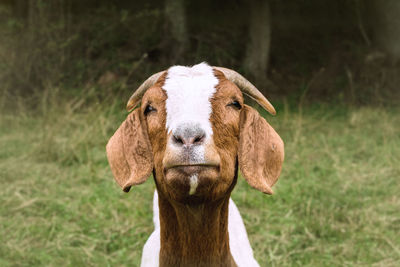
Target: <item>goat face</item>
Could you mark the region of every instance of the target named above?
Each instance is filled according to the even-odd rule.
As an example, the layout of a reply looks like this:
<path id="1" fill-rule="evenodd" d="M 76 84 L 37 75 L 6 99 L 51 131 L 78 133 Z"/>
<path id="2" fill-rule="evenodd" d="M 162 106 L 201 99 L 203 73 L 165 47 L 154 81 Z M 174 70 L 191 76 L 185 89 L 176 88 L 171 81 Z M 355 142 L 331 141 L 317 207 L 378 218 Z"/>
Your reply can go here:
<path id="1" fill-rule="evenodd" d="M 270 188 L 278 178 L 283 160 L 283 142 L 269 124 L 252 108 L 243 104 L 243 96 L 241 90 L 233 83 L 227 79 L 223 73 L 205 64 L 200 64 L 191 68 L 178 66 L 171 68 L 160 76 L 155 84 L 143 94 L 141 107 L 132 112 L 110 140 L 107 149 L 108 158 L 116 180 L 127 192 L 132 185 L 143 183 L 153 170 L 159 193 L 176 202 L 189 203 L 197 203 L 217 200 L 227 195 L 235 185 L 238 162 L 244 176 L 250 185 L 265 193 L 272 193 Z"/>

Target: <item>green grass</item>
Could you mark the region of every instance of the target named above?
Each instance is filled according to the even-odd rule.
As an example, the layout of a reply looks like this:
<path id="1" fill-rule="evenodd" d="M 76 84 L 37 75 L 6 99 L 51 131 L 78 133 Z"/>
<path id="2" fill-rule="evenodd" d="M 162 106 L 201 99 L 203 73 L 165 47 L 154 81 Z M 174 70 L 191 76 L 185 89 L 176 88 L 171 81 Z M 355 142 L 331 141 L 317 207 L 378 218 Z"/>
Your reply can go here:
<path id="1" fill-rule="evenodd" d="M 273 196 L 264 195 L 252 189 L 241 178 L 232 196 L 241 211 L 257 259 L 261 266 L 400 266 L 400 122 L 399 109 L 341 107 L 330 105 L 295 108 L 284 105 L 278 112 L 278 116 L 267 118 L 284 140 L 286 156 L 282 174 Z M 32 111 L 19 102 L 11 109 L 2 109 L 0 120 L 0 266 L 138 266 L 143 245 L 153 229 L 151 203 L 154 186 L 152 179 L 124 194 L 113 180 L 105 155 L 105 143 L 126 116 L 121 102 L 116 101 L 112 104 L 87 104 L 85 99 L 64 99 L 50 94 Z"/>

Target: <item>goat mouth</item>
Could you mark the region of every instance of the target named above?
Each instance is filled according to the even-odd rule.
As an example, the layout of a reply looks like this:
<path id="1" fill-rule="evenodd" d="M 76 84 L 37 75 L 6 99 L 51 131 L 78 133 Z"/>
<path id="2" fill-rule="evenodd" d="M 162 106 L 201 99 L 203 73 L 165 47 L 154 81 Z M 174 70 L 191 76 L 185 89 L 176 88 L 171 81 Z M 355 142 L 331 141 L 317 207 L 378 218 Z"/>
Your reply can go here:
<path id="1" fill-rule="evenodd" d="M 165 170 L 174 169 L 190 170 L 195 169 L 199 169 L 199 170 L 207 168 L 215 168 L 219 169 L 219 165 L 209 164 L 182 164 L 178 165 L 174 165 L 166 167 Z"/>
<path id="2" fill-rule="evenodd" d="M 215 164 L 203 163 L 198 163 L 194 164 L 179 164 L 171 165 L 165 168 L 167 169 L 181 167 L 197 167 L 195 166 L 200 167 L 217 167 L 219 166 Z"/>
<path id="3" fill-rule="evenodd" d="M 198 163 L 194 164 L 176 164 L 168 166 L 165 167 L 166 170 L 176 168 L 219 168 L 219 165 L 214 164 L 202 163 Z"/>
<path id="4" fill-rule="evenodd" d="M 186 163 L 178 164 L 180 163 L 177 163 L 173 164 L 169 164 L 166 166 L 165 167 L 166 170 L 174 168 L 189 167 L 202 167 L 206 168 L 208 167 L 212 167 L 216 168 L 220 166 L 219 165 L 214 163 Z"/>
<path id="5" fill-rule="evenodd" d="M 219 170 L 219 166 L 218 165 L 204 164 L 184 164 L 180 165 L 176 165 L 170 166 L 164 169 L 165 171 L 166 172 L 170 170 L 178 171 L 178 172 L 183 174 L 190 175 L 197 173 L 202 173 L 200 172 L 208 170 L 210 169 Z"/>

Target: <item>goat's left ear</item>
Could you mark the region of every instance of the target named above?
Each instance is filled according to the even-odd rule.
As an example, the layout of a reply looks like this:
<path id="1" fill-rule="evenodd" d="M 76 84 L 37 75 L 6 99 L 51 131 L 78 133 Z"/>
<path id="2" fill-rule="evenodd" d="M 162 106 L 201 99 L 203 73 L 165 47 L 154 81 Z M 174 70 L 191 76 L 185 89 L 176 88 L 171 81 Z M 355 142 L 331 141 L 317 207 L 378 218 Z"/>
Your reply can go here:
<path id="1" fill-rule="evenodd" d="M 280 174 L 284 158 L 284 144 L 281 138 L 271 126 L 267 123 L 265 119 L 260 116 L 258 112 L 249 106 L 245 105 L 244 106 L 240 116 L 240 132 L 238 156 L 239 162 L 239 167 L 244 177 L 250 186 L 266 194 L 272 194 L 273 192 L 271 188 L 276 182 Z"/>
<path id="2" fill-rule="evenodd" d="M 127 119 L 122 124 L 110 139 L 106 147 L 108 160 L 113 174 L 116 181 L 123 189 L 123 191 L 128 192 L 133 185 L 137 185 L 145 182 L 150 175 L 153 169 L 153 159 L 151 146 L 145 125 L 146 124 L 145 120 L 141 118 L 140 107 L 128 115 Z"/>

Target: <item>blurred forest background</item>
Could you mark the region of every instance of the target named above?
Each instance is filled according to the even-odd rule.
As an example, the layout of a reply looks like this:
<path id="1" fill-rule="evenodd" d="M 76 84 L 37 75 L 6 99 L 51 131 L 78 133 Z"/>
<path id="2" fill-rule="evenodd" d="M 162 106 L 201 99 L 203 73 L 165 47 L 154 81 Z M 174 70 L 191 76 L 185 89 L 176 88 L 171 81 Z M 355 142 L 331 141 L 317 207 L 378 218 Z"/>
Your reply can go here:
<path id="1" fill-rule="evenodd" d="M 0 0 L 0 84 L 11 98 L 21 93 L 27 95 L 56 87 L 69 92 L 92 87 L 101 87 L 96 91 L 117 91 L 122 89 L 128 94 L 150 74 L 176 64 L 191 65 L 204 61 L 210 64 L 232 68 L 244 74 L 268 95 L 293 96 L 307 95 L 306 99 L 333 100 L 360 103 L 395 102 L 399 99 L 400 17 L 400 2 L 395 0 L 283 1 L 268 0 L 195 1 L 173 0 L 126 1 L 120 0 L 87 1 L 65 0 Z"/>
<path id="2" fill-rule="evenodd" d="M 204 61 L 212 65 L 228 67 L 240 72 L 257 86 L 278 110 L 275 118 L 258 109 L 285 141 L 285 163 L 273 196 L 265 196 L 253 190 L 240 178 L 232 196 L 241 211 L 256 258 L 262 266 L 400 266 L 400 115 L 400 0 L 230 0 L 226 1 L 162 0 L 0 0 L 0 266 L 139 266 L 142 247 L 153 229 L 151 207 L 154 185 L 152 179 L 125 195 L 113 180 L 105 154 L 105 144 L 126 116 L 125 105 L 132 92 L 151 74 L 177 64 L 192 65 Z"/>

